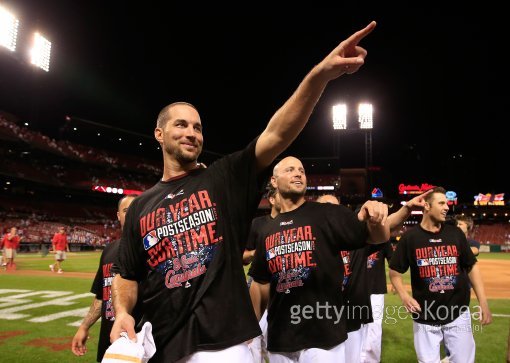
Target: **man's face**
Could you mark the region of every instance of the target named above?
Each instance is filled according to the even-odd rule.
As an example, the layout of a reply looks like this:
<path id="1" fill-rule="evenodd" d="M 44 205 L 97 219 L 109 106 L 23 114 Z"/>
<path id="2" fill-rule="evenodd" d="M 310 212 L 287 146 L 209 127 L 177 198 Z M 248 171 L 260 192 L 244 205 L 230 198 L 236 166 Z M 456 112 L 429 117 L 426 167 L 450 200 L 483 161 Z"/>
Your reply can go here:
<path id="1" fill-rule="evenodd" d="M 122 229 L 124 225 L 126 214 L 130 205 L 134 199 L 133 197 L 125 197 L 120 203 L 117 215 L 119 221 Z"/>
<path id="2" fill-rule="evenodd" d="M 176 105 L 169 110 L 169 118 L 163 128 L 156 128 L 155 133 L 156 138 L 161 145 L 165 153 L 174 156 L 176 160 L 183 164 L 196 161 L 202 150 L 203 142 L 202 126 L 199 114 L 194 108 L 187 105 Z"/>
<path id="3" fill-rule="evenodd" d="M 458 222 L 457 220 L 457 225 L 464 233 L 465 234 L 467 235 L 468 233 L 468 226 L 466 222 L 461 220 L 459 220 Z"/>
<path id="4" fill-rule="evenodd" d="M 431 198 L 430 202 L 428 202 L 429 216 L 433 221 L 438 222 L 445 222 L 447 213 L 449 209 L 447 202 L 447 199 L 445 195 L 441 193 L 434 193 Z"/>
<path id="5" fill-rule="evenodd" d="M 279 193 L 284 198 L 295 196 L 303 196 L 306 192 L 306 186 L 307 184 L 305 171 L 303 165 L 297 158 L 291 157 L 287 157 L 278 164 L 275 170 L 275 174 L 272 179 L 275 183 Z"/>

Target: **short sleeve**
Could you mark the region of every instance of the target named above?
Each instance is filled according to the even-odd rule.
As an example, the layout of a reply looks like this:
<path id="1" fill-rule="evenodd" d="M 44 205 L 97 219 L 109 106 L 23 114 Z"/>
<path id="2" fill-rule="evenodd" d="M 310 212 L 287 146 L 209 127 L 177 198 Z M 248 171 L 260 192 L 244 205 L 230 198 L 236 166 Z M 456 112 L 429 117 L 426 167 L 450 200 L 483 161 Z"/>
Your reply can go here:
<path id="1" fill-rule="evenodd" d="M 400 273 L 405 273 L 409 268 L 408 247 L 409 243 L 406 237 L 403 236 L 397 245 L 395 250 L 392 255 L 390 262 L 390 268 Z"/>

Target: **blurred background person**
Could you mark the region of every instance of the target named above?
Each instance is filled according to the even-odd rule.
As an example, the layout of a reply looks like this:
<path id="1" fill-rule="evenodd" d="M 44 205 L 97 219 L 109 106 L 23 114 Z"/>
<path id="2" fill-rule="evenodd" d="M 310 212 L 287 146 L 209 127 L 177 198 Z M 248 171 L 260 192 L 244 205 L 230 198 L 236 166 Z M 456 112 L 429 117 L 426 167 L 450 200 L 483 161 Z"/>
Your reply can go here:
<path id="1" fill-rule="evenodd" d="M 62 263 L 66 258 L 66 251 L 69 252 L 69 247 L 67 239 L 67 235 L 64 226 L 60 226 L 58 232 L 53 235 L 52 241 L 53 249 L 55 252 L 55 264 L 48 265 L 53 273 L 56 269 L 59 274 L 63 273 L 62 267 Z"/>
<path id="2" fill-rule="evenodd" d="M 481 243 L 477 241 L 472 238 L 474 226 L 473 220 L 470 216 L 464 215 L 456 215 L 455 218 L 457 226 L 463 231 L 465 235 L 469 245 L 474 255 L 478 257 Z"/>
<path id="3" fill-rule="evenodd" d="M 110 344 L 110 340 L 109 336 L 115 317 L 111 296 L 111 286 L 113 275 L 111 268 L 118 254 L 118 239 L 106 245 L 101 255 L 98 269 L 90 291 L 96 295 L 87 314 L 81 324 L 72 340 L 71 350 L 77 356 L 82 356 L 86 354 L 87 350 L 86 342 L 89 338 L 89 330 L 100 317 L 101 321 L 100 333 L 98 341 L 97 362 L 101 362 L 105 352 Z M 123 228 L 126 213 L 131 203 L 136 197 L 135 195 L 127 195 L 119 200 L 117 214 L 121 229 Z"/>
<path id="4" fill-rule="evenodd" d="M 9 233 L 5 234 L 1 242 L 0 248 L 4 248 L 4 260 L 3 265 L 9 270 L 15 270 L 16 266 L 14 262 L 14 259 L 16 255 L 16 251 L 19 246 L 20 242 L 20 238 L 17 232 L 17 227 L 12 227 Z"/>

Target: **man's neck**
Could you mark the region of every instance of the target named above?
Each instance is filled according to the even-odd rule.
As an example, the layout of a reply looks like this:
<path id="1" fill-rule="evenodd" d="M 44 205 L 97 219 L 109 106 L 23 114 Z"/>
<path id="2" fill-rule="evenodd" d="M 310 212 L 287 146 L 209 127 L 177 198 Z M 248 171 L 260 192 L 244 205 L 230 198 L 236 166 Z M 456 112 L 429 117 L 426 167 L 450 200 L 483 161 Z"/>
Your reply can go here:
<path id="1" fill-rule="evenodd" d="M 440 222 L 434 221 L 428 218 L 423 218 L 420 224 L 421 228 L 427 231 L 435 233 L 440 231 L 442 226 L 442 225 Z"/>
<path id="2" fill-rule="evenodd" d="M 167 181 L 171 179 L 185 174 L 198 167 L 197 161 L 192 161 L 188 163 L 183 164 L 178 162 L 178 161 L 174 159 L 172 160 L 165 160 L 164 165 L 163 175 L 161 179 L 163 181 Z"/>
<path id="3" fill-rule="evenodd" d="M 284 199 L 286 198 L 281 198 L 281 206 L 280 213 L 284 213 L 292 211 L 298 208 L 303 204 L 305 203 L 305 199 L 304 196 L 300 196 L 296 198 L 290 198 Z"/>

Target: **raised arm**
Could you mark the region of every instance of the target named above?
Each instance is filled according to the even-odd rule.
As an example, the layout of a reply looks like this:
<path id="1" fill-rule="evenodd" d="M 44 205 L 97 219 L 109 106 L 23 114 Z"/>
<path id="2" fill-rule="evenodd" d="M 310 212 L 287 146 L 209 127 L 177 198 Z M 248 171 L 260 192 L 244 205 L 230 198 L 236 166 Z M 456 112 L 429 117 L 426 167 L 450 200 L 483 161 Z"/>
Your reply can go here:
<path id="1" fill-rule="evenodd" d="M 136 341 L 136 333 L 134 328 L 135 322 L 134 318 L 130 315 L 137 301 L 138 289 L 138 283 L 135 281 L 124 279 L 118 274 L 113 278 L 112 289 L 112 297 L 115 313 L 115 321 L 110 334 L 110 341 L 113 342 L 119 338 L 122 332 L 127 332 L 129 338 Z"/>
<path id="2" fill-rule="evenodd" d="M 358 213 L 358 220 L 366 222 L 369 230 L 369 239 L 366 243 L 382 243 L 388 241 L 390 237 L 390 231 L 387 223 L 388 211 L 388 206 L 383 203 L 375 201 L 366 201 L 363 205 Z"/>
<path id="3" fill-rule="evenodd" d="M 425 196 L 432 192 L 433 189 L 429 189 L 429 190 L 415 197 L 410 200 L 397 211 L 388 216 L 388 221 L 390 230 L 392 231 L 401 227 L 406 219 L 410 216 L 411 212 L 415 210 L 423 210 L 425 203 Z"/>
<path id="4" fill-rule="evenodd" d="M 364 63 L 367 51 L 358 45 L 360 41 L 372 31 L 377 24 L 373 21 L 369 25 L 353 34 L 341 43 L 327 56 L 307 74 L 294 93 L 273 116 L 257 141 L 256 149 L 257 165 L 259 169 L 269 166 L 279 154 L 283 152 L 295 139 L 304 127 L 321 95 L 328 83 L 344 74 L 351 74 L 356 72 Z"/>
<path id="5" fill-rule="evenodd" d="M 488 305 L 487 299 L 485 293 L 484 286 L 482 281 L 481 274 L 476 263 L 471 269 L 468 275 L 474 291 L 477 297 L 481 310 L 481 314 L 480 323 L 483 325 L 489 325 L 492 321 L 492 315 Z"/>

